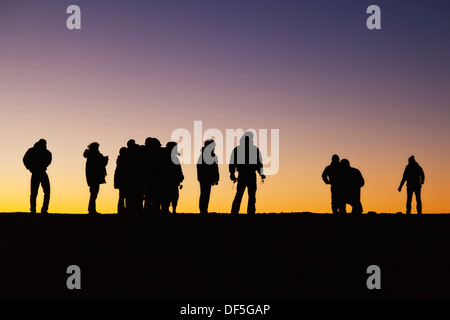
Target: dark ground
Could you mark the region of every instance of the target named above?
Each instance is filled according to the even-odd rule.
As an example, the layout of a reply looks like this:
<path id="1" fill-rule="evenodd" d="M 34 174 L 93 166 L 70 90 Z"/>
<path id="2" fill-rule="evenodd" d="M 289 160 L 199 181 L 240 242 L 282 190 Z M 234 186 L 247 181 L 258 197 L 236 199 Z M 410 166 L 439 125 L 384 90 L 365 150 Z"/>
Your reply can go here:
<path id="1" fill-rule="evenodd" d="M 253 217 L 220 215 L 205 216 L 189 215 L 126 218 L 113 215 L 92 217 L 85 215 L 63 215 L 33 216 L 29 214 L 0 214 L 0 299 L 7 299 L 221 299 L 273 299 L 277 300 L 320 299 L 450 299 L 450 215 L 381 215 L 343 216 L 303 214 L 257 215 Z M 378 265 L 381 269 L 381 290 L 370 290 L 365 286 L 368 275 L 365 271 L 369 265 Z M 68 290 L 66 285 L 68 265 L 78 265 L 81 269 L 81 290 Z"/>

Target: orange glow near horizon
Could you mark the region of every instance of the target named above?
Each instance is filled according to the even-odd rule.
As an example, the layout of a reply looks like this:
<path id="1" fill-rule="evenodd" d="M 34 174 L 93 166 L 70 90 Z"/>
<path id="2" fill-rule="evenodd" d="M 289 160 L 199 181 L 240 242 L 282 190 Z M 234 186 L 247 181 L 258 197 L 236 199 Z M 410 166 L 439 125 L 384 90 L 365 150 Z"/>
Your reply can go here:
<path id="1" fill-rule="evenodd" d="M 102 213 L 116 213 L 118 191 L 113 188 L 115 164 L 119 150 L 131 139 L 142 145 L 147 137 L 157 137 L 165 146 L 174 130 L 185 127 L 193 136 L 194 121 L 203 121 L 203 131 L 214 127 L 225 135 L 226 129 L 279 129 L 280 138 L 279 171 L 258 186 L 256 212 L 331 212 L 330 189 L 321 179 L 322 172 L 335 153 L 360 170 L 367 184 L 362 189 L 363 212 L 405 212 L 406 191 L 397 191 L 408 157 L 414 154 L 426 177 L 422 192 L 424 213 L 450 213 L 450 149 L 448 143 L 450 136 L 450 75 L 448 30 L 439 25 L 438 21 L 446 21 L 446 10 L 437 10 L 424 18 L 419 7 L 408 8 L 396 3 L 385 4 L 386 18 L 390 12 L 403 21 L 377 31 L 367 31 L 364 21 L 365 8 L 349 4 L 344 11 L 336 2 L 329 2 L 330 11 L 313 2 L 307 3 L 258 2 L 258 11 L 248 4 L 236 4 L 232 1 L 215 1 L 203 6 L 180 3 L 171 7 L 164 2 L 129 4 L 78 0 L 83 12 L 82 30 L 67 30 L 65 23 L 65 5 L 59 2 L 27 3 L 12 2 L 0 11 L 0 108 L 2 112 L 0 131 L 0 212 L 29 212 L 30 173 L 23 167 L 22 158 L 28 148 L 41 138 L 45 138 L 54 160 L 48 169 L 51 185 L 50 213 L 86 213 L 89 195 L 85 177 L 85 160 L 81 155 L 88 144 L 97 141 L 103 154 L 109 156 L 107 183 L 101 186 L 96 208 Z M 182 164 L 185 180 L 180 195 L 178 213 L 198 213 L 199 188 L 195 164 Z M 235 192 L 226 165 L 220 165 L 220 183 L 212 189 L 209 211 L 225 213 L 230 211 Z M 246 212 L 246 194 L 240 212 Z M 38 197 L 38 211 L 42 202 L 41 188 Z M 422 21 L 425 29 L 412 21 Z"/>

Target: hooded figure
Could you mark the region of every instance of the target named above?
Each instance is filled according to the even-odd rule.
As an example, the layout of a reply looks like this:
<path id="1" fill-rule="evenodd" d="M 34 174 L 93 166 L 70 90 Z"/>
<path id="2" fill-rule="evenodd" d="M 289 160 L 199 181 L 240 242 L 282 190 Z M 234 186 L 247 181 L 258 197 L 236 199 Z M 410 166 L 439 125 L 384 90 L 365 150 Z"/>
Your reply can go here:
<path id="1" fill-rule="evenodd" d="M 213 185 L 217 185 L 219 181 L 218 158 L 214 152 L 215 144 L 214 140 L 206 140 L 204 147 L 202 147 L 200 156 L 197 162 L 197 178 L 200 184 L 200 191 L 199 208 L 201 214 L 208 214 L 208 207 L 210 198 L 211 188 Z"/>
<path id="2" fill-rule="evenodd" d="M 100 184 L 106 183 L 105 176 L 106 178 L 106 166 L 109 160 L 107 156 L 103 156 L 99 151 L 99 144 L 96 142 L 92 142 L 84 152 L 83 155 L 87 160 L 86 163 L 86 175 L 87 183 L 90 188 L 90 198 L 88 208 L 88 212 L 91 214 L 97 214 L 96 207 L 96 200 L 98 195 Z"/>
<path id="3" fill-rule="evenodd" d="M 411 156 L 408 160 L 408 164 L 405 169 L 403 175 L 398 191 L 401 192 L 403 186 L 406 181 L 407 185 L 407 193 L 406 214 L 411 214 L 411 207 L 413 192 L 416 196 L 417 208 L 417 215 L 422 213 L 421 188 L 424 183 L 425 177 L 424 172 L 420 165 L 416 162 L 414 156 Z"/>
<path id="4" fill-rule="evenodd" d="M 266 178 L 263 172 L 263 167 L 261 154 L 258 148 L 253 143 L 253 135 L 251 132 L 247 132 L 241 137 L 239 145 L 232 150 L 229 167 L 230 179 L 234 182 L 238 181 L 236 194 L 232 204 L 231 215 L 238 215 L 243 195 L 246 188 L 248 192 L 248 199 L 247 214 L 255 214 L 256 194 L 257 187 L 256 184 L 256 171 L 260 175 L 263 180 Z M 238 178 L 235 177 L 236 170 L 238 173 Z"/>
<path id="5" fill-rule="evenodd" d="M 30 209 L 31 213 L 36 213 L 36 200 L 38 193 L 39 186 L 42 185 L 44 195 L 44 199 L 41 211 L 44 214 L 48 212 L 48 209 L 50 197 L 50 184 L 48 176 L 46 172 L 47 168 L 52 162 L 52 154 L 47 148 L 46 140 L 42 139 L 35 143 L 33 147 L 27 150 L 26 154 L 24 155 L 23 162 L 26 168 L 32 173 L 31 180 Z"/>
<path id="6" fill-rule="evenodd" d="M 164 151 L 163 162 L 163 173 L 162 182 L 163 189 L 161 209 L 163 213 L 170 213 L 169 208 L 172 204 L 172 213 L 176 215 L 176 209 L 179 197 L 179 188 L 183 187 L 179 185 L 184 181 L 184 177 L 178 156 L 180 155 L 178 151 L 176 142 L 168 142 Z"/>

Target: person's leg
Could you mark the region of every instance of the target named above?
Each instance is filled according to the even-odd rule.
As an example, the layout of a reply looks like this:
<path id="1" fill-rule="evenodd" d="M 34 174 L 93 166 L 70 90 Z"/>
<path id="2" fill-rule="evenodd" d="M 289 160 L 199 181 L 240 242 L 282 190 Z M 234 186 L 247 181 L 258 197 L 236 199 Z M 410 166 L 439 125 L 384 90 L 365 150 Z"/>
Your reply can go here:
<path id="1" fill-rule="evenodd" d="M 140 198 L 139 189 L 135 186 L 132 187 L 134 188 L 130 188 L 127 195 L 126 202 L 127 214 L 132 215 L 137 215 L 141 212 L 142 208 L 140 210 L 139 206 L 140 202 Z M 141 208 L 142 206 L 142 201 L 141 203 Z"/>
<path id="2" fill-rule="evenodd" d="M 334 214 L 338 214 L 339 212 L 339 208 L 340 204 L 339 203 L 339 191 L 337 187 L 335 186 L 331 186 L 331 203 L 332 211 Z"/>
<path id="3" fill-rule="evenodd" d="M 257 181 L 256 176 L 250 178 L 247 185 L 248 197 L 248 199 L 247 214 L 252 215 L 254 215 L 256 211 L 256 199 Z"/>
<path id="4" fill-rule="evenodd" d="M 125 214 L 125 198 L 124 191 L 120 189 L 119 190 L 119 197 L 117 211 L 118 214 L 121 215 Z"/>
<path id="5" fill-rule="evenodd" d="M 412 188 L 407 188 L 407 193 L 406 210 L 406 214 L 410 214 L 411 212 L 411 204 L 412 200 L 413 190 Z"/>
<path id="6" fill-rule="evenodd" d="M 48 211 L 49 204 L 50 198 L 50 184 L 48 176 L 46 172 L 43 172 L 41 176 L 40 182 L 42 186 L 44 195 L 43 206 L 42 205 L 41 213 L 47 213 Z"/>
<path id="7" fill-rule="evenodd" d="M 246 182 L 242 180 L 238 180 L 237 185 L 237 189 L 235 197 L 232 204 L 231 214 L 234 215 L 238 215 L 239 213 L 241 203 L 242 199 L 246 186 Z"/>
<path id="8" fill-rule="evenodd" d="M 31 179 L 31 183 L 30 202 L 30 212 L 32 213 L 36 213 L 36 198 L 37 198 L 40 181 L 37 173 L 32 173 Z"/>
<path id="9" fill-rule="evenodd" d="M 206 185 L 207 184 L 203 182 L 199 182 L 200 186 L 200 191 L 199 204 L 199 208 L 200 214 L 203 214 L 207 213 L 205 207 Z"/>
<path id="10" fill-rule="evenodd" d="M 89 202 L 88 211 L 90 214 L 94 214 L 97 213 L 96 208 L 96 201 L 99 190 L 99 185 L 94 185 L 90 186 L 90 198 Z"/>
<path id="11" fill-rule="evenodd" d="M 137 214 L 139 215 L 143 214 L 144 210 L 144 193 L 143 189 L 140 189 L 138 194 L 137 201 Z"/>
<path id="12" fill-rule="evenodd" d="M 161 189 L 161 185 L 159 185 L 155 183 L 154 182 L 151 186 L 151 213 L 154 214 L 159 214 L 161 211 L 161 205 L 162 201 L 161 197 L 162 197 Z"/>
<path id="13" fill-rule="evenodd" d="M 172 213 L 175 214 L 177 213 L 176 210 L 178 202 L 179 196 L 179 188 L 178 184 L 174 184 L 172 187 Z"/>
<path id="14" fill-rule="evenodd" d="M 211 184 L 206 182 L 201 182 L 200 185 L 200 193 L 199 206 L 200 212 L 201 214 L 205 214 L 208 213 L 208 207 L 210 196 L 211 188 Z"/>
<path id="15" fill-rule="evenodd" d="M 164 183 L 163 188 L 161 195 L 161 213 L 166 214 L 170 212 L 169 210 L 170 204 L 170 198 L 169 191 L 170 193 L 170 188 L 166 183 L 165 185 Z"/>
<path id="16" fill-rule="evenodd" d="M 352 214 L 362 214 L 363 210 L 361 202 L 359 199 L 354 199 L 351 204 L 352 208 Z"/>
<path id="17" fill-rule="evenodd" d="M 348 200 L 348 196 L 342 191 L 344 190 L 339 190 L 338 204 L 339 206 L 339 214 L 347 214 L 347 209 L 346 211 L 347 203 L 351 202 Z"/>
<path id="18" fill-rule="evenodd" d="M 146 182 L 144 189 L 145 190 L 144 195 L 144 203 L 143 210 L 145 214 L 149 214 L 151 211 L 151 196 L 150 185 L 147 183 Z"/>
<path id="19" fill-rule="evenodd" d="M 415 189 L 415 193 L 417 204 L 417 214 L 422 214 L 422 209 L 421 192 L 421 187 L 419 187 Z"/>

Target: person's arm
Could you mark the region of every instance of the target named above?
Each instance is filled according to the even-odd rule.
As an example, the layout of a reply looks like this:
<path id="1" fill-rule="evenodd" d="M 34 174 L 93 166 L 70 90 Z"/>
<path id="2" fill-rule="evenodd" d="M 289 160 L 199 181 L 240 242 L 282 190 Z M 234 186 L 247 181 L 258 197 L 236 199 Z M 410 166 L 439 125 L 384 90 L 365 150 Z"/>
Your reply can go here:
<path id="1" fill-rule="evenodd" d="M 236 155 L 236 149 L 233 149 L 232 153 L 231 153 L 229 165 L 230 180 L 233 180 L 231 181 L 236 182 L 237 178 L 236 180 L 235 172 L 237 167 L 236 162 L 237 162 Z"/>
<path id="2" fill-rule="evenodd" d="M 181 164 L 178 165 L 179 169 L 179 174 L 180 182 L 181 184 L 184 180 L 184 175 L 182 169 Z"/>
<path id="3" fill-rule="evenodd" d="M 47 167 L 51 164 L 52 160 L 52 154 L 49 150 L 48 152 L 47 160 L 46 167 Z"/>
<path id="4" fill-rule="evenodd" d="M 331 183 L 328 178 L 328 167 L 326 167 L 323 172 L 322 175 L 322 179 L 325 183 L 326 184 L 331 184 Z"/>
<path id="5" fill-rule="evenodd" d="M 259 150 L 260 149 L 257 149 L 258 155 L 258 172 L 262 179 L 264 180 L 267 177 L 264 174 L 263 167 L 263 163 L 262 156 Z"/>
<path id="6" fill-rule="evenodd" d="M 357 172 L 359 172 L 360 186 L 361 187 L 363 187 L 365 185 L 365 181 L 360 171 Z"/>
<path id="7" fill-rule="evenodd" d="M 197 174 L 197 180 L 200 182 L 202 179 L 202 174 L 203 176 L 202 171 L 203 167 L 202 166 L 203 159 L 202 158 L 202 154 L 200 154 L 196 164 Z"/>
<path id="8" fill-rule="evenodd" d="M 30 170 L 29 155 L 30 154 L 29 149 L 25 154 L 23 158 L 23 162 L 25 167 L 29 170 Z"/>
<path id="9" fill-rule="evenodd" d="M 420 166 L 419 169 L 420 167 L 420 172 L 421 184 L 424 184 L 425 178 L 424 172 L 422 168 Z"/>
<path id="10" fill-rule="evenodd" d="M 406 175 L 407 169 L 405 169 L 402 180 L 401 181 L 400 185 L 398 189 L 399 193 L 401 191 L 403 186 L 406 181 Z"/>
<path id="11" fill-rule="evenodd" d="M 213 167 L 214 165 L 214 183 L 217 184 L 218 184 L 220 178 L 218 164 L 219 163 L 215 162 L 214 161 Z M 217 157 L 216 160 L 217 161 Z"/>

